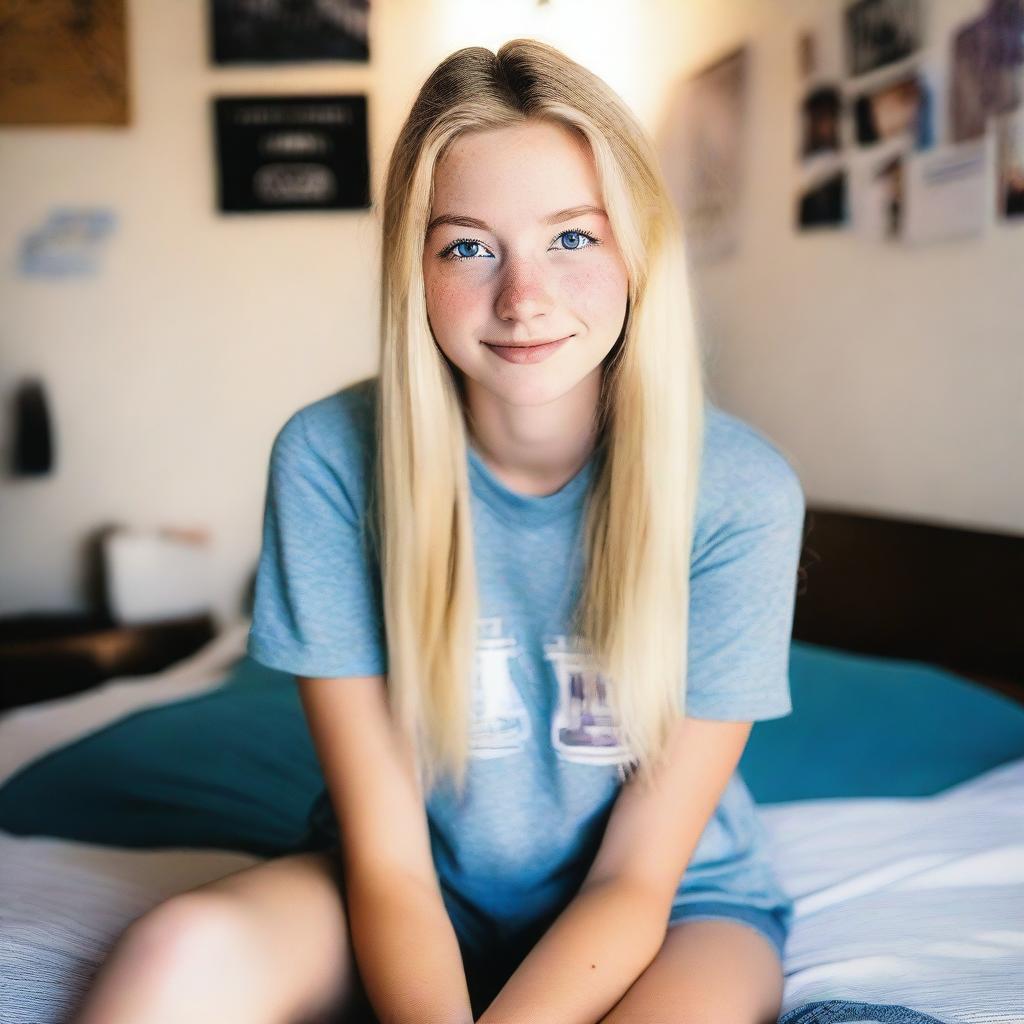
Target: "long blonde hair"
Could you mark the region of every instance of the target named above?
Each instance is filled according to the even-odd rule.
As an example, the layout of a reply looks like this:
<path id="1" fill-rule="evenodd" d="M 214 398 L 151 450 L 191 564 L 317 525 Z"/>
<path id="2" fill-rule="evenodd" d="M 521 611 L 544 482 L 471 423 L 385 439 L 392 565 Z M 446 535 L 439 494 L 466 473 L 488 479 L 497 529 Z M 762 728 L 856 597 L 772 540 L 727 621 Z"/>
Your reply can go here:
<path id="1" fill-rule="evenodd" d="M 380 368 L 376 426 L 378 445 L 370 521 L 380 562 L 388 660 L 388 691 L 392 714 L 416 748 L 420 782 L 428 792 L 444 774 L 462 791 L 466 778 L 478 610 L 467 465 L 466 425 L 459 380 L 432 337 L 426 313 L 422 260 L 436 165 L 455 140 L 465 132 L 500 129 L 544 119 L 562 125 L 586 141 L 594 158 L 607 213 L 629 275 L 627 314 L 621 337 L 605 362 L 598 417 L 599 437 L 584 526 L 586 568 L 572 627 L 592 665 L 612 684 L 607 690 L 631 757 L 627 770 L 646 776 L 663 755 L 670 728 L 685 708 L 690 555 L 703 429 L 704 374 L 691 308 L 681 228 L 650 139 L 622 99 L 598 77 L 548 44 L 516 38 L 494 53 L 483 47 L 466 47 L 443 59 L 422 86 L 392 150 L 383 198 Z"/>

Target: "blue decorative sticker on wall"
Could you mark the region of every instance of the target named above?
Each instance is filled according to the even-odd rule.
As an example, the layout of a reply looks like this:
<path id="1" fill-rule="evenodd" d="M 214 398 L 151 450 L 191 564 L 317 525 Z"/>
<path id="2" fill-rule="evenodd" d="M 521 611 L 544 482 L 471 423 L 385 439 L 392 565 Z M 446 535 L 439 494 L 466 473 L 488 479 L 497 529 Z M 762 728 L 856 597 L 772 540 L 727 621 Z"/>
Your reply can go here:
<path id="1" fill-rule="evenodd" d="M 41 227 L 24 235 L 19 248 L 18 269 L 22 275 L 48 277 L 93 276 L 101 270 L 101 260 L 106 241 L 112 234 L 116 226 L 116 215 L 112 209 L 100 207 L 63 207 L 53 209 Z"/>

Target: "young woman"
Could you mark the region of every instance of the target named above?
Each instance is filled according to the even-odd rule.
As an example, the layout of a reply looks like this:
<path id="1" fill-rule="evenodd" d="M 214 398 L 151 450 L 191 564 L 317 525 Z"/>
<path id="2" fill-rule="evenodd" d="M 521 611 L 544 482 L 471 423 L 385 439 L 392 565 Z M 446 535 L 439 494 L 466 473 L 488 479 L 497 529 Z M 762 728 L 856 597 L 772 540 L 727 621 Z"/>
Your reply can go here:
<path id="1" fill-rule="evenodd" d="M 766 857 L 766 837 L 737 766 L 753 721 L 790 712 L 787 663 L 804 505 L 799 479 L 775 446 L 706 399 L 679 226 L 648 137 L 619 97 L 595 76 L 546 44 L 516 39 L 497 51 L 464 48 L 442 62 L 422 87 L 393 150 L 383 202 L 381 374 L 303 406 L 282 427 L 273 446 L 249 654 L 296 677 L 325 776 L 308 852 L 273 860 L 174 898 L 138 920 L 115 949 L 78 1024 L 196 1020 L 255 1023 L 356 1018 L 357 1003 L 387 1023 L 595 1024 L 776 1021 L 781 1004 L 783 947 L 793 910 Z"/>

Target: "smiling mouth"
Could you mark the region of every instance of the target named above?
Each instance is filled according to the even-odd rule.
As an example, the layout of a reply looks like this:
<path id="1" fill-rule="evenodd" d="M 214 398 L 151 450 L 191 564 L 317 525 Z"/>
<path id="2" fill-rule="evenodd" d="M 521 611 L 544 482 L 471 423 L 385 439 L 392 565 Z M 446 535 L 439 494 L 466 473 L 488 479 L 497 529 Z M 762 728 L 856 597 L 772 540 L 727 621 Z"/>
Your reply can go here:
<path id="1" fill-rule="evenodd" d="M 550 339 L 544 339 L 526 342 L 517 343 L 513 342 L 501 342 L 497 343 L 483 341 L 481 342 L 489 347 L 494 347 L 506 349 L 533 348 L 551 344 L 561 341 L 567 340 L 571 335 L 562 338 Z"/>
<path id="2" fill-rule="evenodd" d="M 575 335 L 571 335 L 548 342 L 542 341 L 504 345 L 483 342 L 495 356 L 508 363 L 515 364 L 536 364 L 546 360 L 561 349 Z"/>

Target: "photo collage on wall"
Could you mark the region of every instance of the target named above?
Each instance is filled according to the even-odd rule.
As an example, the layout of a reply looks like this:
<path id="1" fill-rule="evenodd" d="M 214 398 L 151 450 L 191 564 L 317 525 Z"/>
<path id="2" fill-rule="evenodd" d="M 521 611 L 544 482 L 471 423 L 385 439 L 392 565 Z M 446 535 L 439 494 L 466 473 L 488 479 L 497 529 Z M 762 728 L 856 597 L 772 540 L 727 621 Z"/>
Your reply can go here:
<path id="1" fill-rule="evenodd" d="M 1021 85 L 1024 80 L 1024 0 L 990 0 L 982 15 L 942 39 L 930 39 L 927 0 L 855 0 L 842 8 L 839 18 L 823 18 L 800 34 L 796 49 L 800 79 L 799 181 L 794 203 L 795 229 L 850 228 L 868 239 L 922 243 L 981 234 L 992 217 L 992 191 L 997 191 L 996 216 L 1010 218 L 1021 213 L 1022 177 Z"/>
<path id="2" fill-rule="evenodd" d="M 672 97 L 667 127 L 659 142 L 661 162 L 684 226 L 689 257 L 701 265 L 716 262 L 735 253 L 739 240 L 745 154 L 750 60 L 746 45 L 725 54 L 688 76 Z"/>
<path id="3" fill-rule="evenodd" d="M 366 93 L 219 95 L 217 96 L 212 99 L 212 118 L 216 149 L 218 210 L 223 213 L 252 213 L 277 211 L 365 209 L 371 205 Z M 369 62 L 368 20 L 370 0 L 210 0 L 210 61 L 217 67 L 334 61 Z"/>

